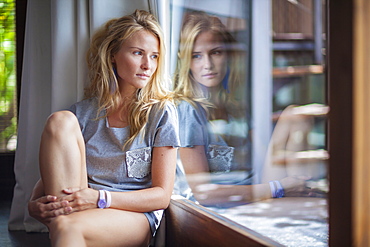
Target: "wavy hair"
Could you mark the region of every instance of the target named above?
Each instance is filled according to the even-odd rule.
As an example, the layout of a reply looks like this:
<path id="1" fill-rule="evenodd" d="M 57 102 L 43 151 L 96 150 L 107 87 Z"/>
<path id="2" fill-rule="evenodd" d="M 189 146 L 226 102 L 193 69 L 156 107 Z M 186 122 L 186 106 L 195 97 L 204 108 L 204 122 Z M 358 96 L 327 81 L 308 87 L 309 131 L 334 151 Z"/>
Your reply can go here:
<path id="1" fill-rule="evenodd" d="M 110 20 L 95 33 L 92 39 L 90 47 L 87 53 L 87 61 L 89 72 L 90 85 L 85 90 L 85 98 L 90 98 L 95 97 L 98 101 L 98 107 L 97 119 L 102 111 L 106 111 L 103 117 L 107 117 L 107 112 L 111 112 L 119 110 L 123 103 L 122 95 L 119 90 L 118 83 L 111 60 L 112 56 L 119 51 L 123 43 L 136 33 L 143 30 L 151 33 L 158 39 L 160 47 L 157 68 L 150 80 L 144 88 L 136 90 L 135 96 L 132 101 L 127 103 L 128 109 L 128 123 L 130 127 L 130 137 L 125 145 L 131 142 L 140 133 L 145 134 L 145 125 L 153 106 L 159 103 L 160 107 L 163 107 L 166 100 L 171 100 L 172 94 L 164 87 L 165 79 L 164 71 L 165 55 L 165 47 L 162 29 L 154 16 L 146 11 L 142 10 L 136 10 L 133 14 Z"/>
<path id="2" fill-rule="evenodd" d="M 219 107 L 223 108 L 228 104 L 232 104 L 236 87 L 241 84 L 244 78 L 242 66 L 243 66 L 242 57 L 238 49 L 236 40 L 228 31 L 225 26 L 218 17 L 209 15 L 202 11 L 193 11 L 186 15 L 184 19 L 181 31 L 177 65 L 174 77 L 174 91 L 176 95 L 177 103 L 181 100 L 186 100 L 194 106 L 199 105 L 209 114 L 209 118 L 213 118 L 212 112 Z M 201 84 L 196 82 L 190 70 L 193 48 L 197 37 L 203 32 L 211 31 L 220 37 L 225 45 L 227 53 L 227 58 L 228 72 L 225 77 L 223 82 L 220 82 L 219 89 L 217 92 L 209 95 L 205 94 Z"/>

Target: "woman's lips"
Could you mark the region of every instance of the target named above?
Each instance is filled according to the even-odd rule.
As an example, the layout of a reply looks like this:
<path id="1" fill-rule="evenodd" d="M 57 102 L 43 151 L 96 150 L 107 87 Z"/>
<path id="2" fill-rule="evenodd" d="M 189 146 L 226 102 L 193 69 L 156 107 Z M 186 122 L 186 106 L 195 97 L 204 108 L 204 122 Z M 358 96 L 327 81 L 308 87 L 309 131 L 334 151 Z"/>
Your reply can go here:
<path id="1" fill-rule="evenodd" d="M 217 75 L 217 73 L 209 73 L 202 76 L 202 77 L 210 79 L 215 78 Z"/>
<path id="2" fill-rule="evenodd" d="M 142 79 L 148 79 L 150 76 L 146 74 L 136 74 L 136 76 Z"/>

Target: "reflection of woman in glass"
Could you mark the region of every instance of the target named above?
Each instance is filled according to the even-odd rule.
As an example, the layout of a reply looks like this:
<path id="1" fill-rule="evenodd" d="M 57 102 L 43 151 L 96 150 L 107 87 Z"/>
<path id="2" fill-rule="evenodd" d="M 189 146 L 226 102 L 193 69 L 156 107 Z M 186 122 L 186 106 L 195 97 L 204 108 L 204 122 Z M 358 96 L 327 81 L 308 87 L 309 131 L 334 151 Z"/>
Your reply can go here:
<path id="1" fill-rule="evenodd" d="M 245 141 L 248 138 L 245 105 L 246 107 L 245 98 L 237 94 L 237 89 L 244 77 L 241 69 L 243 65 L 241 65 L 243 56 L 242 51 L 237 51 L 235 46 L 237 41 L 227 32 L 225 28 L 218 18 L 209 16 L 201 12 L 198 12 L 188 15 L 185 19 L 181 34 L 178 65 L 175 80 L 175 90 L 180 99 L 182 99 L 190 104 L 184 103 L 180 104 L 179 109 L 184 113 L 183 107 L 198 108 L 202 111 L 205 118 L 205 123 L 211 122 L 212 132 L 216 131 L 221 135 L 213 136 L 206 135 L 204 139 L 211 138 L 213 142 L 212 147 L 218 144 L 218 148 L 229 146 L 237 147 L 244 146 L 240 143 L 232 145 L 230 143 L 236 139 Z M 238 163 L 232 161 L 236 158 L 234 155 L 234 159 L 228 159 L 227 164 L 223 163 L 218 165 L 215 159 L 204 167 L 199 166 L 195 167 L 185 167 L 187 173 L 191 173 L 208 170 L 217 171 L 234 170 L 247 167 L 238 167 Z M 237 151 L 230 147 L 231 148 L 222 150 L 232 156 Z M 236 138 L 233 134 L 235 127 L 238 128 L 238 136 L 243 138 Z M 244 155 L 243 163 L 248 162 Z M 234 123 L 234 127 L 229 125 Z M 207 132 L 211 128 L 206 128 Z"/>
<path id="2" fill-rule="evenodd" d="M 177 68 L 174 80 L 176 93 L 180 126 L 180 137 L 181 147 L 179 151 L 182 164 L 196 198 L 201 204 L 215 204 L 223 202 L 231 195 L 238 195 L 241 201 L 255 201 L 275 197 L 280 197 L 285 190 L 285 195 L 291 195 L 305 191 L 305 180 L 293 177 L 288 177 L 272 183 L 251 185 L 252 174 L 248 165 L 248 150 L 243 148 L 247 147 L 250 142 L 247 130 L 248 126 L 246 116 L 246 103 L 238 93 L 238 87 L 245 78 L 243 74 L 242 52 L 237 50 L 235 39 L 231 36 L 219 19 L 201 12 L 192 12 L 185 17 L 181 33 Z M 199 184 L 212 183 L 214 178 L 212 172 L 223 175 L 227 172 L 235 170 L 245 170 L 248 178 L 241 181 L 234 181 L 230 184 L 239 184 L 235 186 L 225 185 L 210 186 L 211 190 Z M 239 136 L 233 135 L 237 131 Z"/>
<path id="3" fill-rule="evenodd" d="M 154 16 L 145 11 L 137 10 L 131 15 L 111 20 L 94 35 L 88 54 L 88 62 L 91 82 L 86 91 L 86 99 L 73 105 L 69 111 L 56 112 L 48 119 L 42 137 L 40 149 L 40 163 L 41 179 L 35 187 L 29 206 L 29 213 L 49 227 L 52 246 L 148 246 L 149 241 L 159 225 L 163 212 L 169 203 L 175 177 L 176 151 L 178 144 L 178 127 L 176 110 L 170 99 L 170 93 L 163 88 L 163 65 L 165 54 L 162 31 Z"/>

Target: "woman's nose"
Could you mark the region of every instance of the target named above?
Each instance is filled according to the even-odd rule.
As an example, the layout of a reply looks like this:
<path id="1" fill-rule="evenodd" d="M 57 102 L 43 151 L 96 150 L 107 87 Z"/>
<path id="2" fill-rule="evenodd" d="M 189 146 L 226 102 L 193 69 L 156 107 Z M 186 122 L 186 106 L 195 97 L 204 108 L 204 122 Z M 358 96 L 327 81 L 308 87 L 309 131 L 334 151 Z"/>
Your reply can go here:
<path id="1" fill-rule="evenodd" d="M 142 60 L 141 69 L 145 70 L 149 70 L 150 69 L 152 65 L 151 66 L 151 61 L 149 57 L 145 56 L 144 56 Z"/>
<path id="2" fill-rule="evenodd" d="M 204 68 L 209 70 L 213 68 L 213 62 L 211 56 L 205 56 L 204 67 Z"/>

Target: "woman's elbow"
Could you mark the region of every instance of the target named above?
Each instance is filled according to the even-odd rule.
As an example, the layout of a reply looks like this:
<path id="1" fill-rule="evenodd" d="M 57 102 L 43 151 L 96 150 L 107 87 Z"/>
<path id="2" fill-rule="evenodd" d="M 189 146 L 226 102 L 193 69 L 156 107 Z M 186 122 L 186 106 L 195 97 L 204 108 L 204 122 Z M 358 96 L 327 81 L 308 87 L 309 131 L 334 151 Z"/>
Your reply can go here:
<path id="1" fill-rule="evenodd" d="M 167 200 L 167 197 L 163 204 L 163 209 L 167 209 L 169 207 L 170 203 L 171 196 L 170 198 L 169 196 Z"/>
<path id="2" fill-rule="evenodd" d="M 160 205 L 157 205 L 161 208 L 159 209 L 164 209 L 168 208 L 168 207 L 170 203 L 172 192 L 170 192 L 170 193 L 163 189 L 162 188 L 162 193 L 160 201 L 159 199 Z"/>

